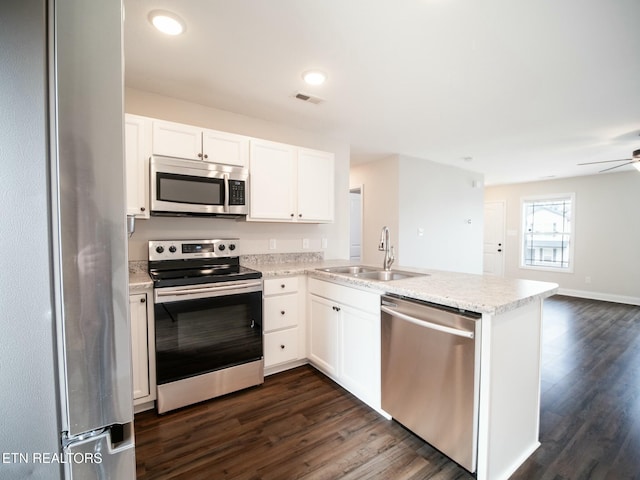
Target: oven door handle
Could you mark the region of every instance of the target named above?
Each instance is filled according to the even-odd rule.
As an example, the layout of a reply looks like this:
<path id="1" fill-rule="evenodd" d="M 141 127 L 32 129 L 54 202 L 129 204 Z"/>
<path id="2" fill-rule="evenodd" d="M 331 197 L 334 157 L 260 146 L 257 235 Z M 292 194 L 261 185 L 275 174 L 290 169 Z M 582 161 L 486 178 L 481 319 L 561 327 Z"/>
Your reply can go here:
<path id="1" fill-rule="evenodd" d="M 261 292 L 262 288 L 261 281 L 228 285 L 221 285 L 191 288 L 185 289 L 155 289 L 155 303 L 161 303 L 179 300 L 187 300 L 191 298 L 203 298 L 246 293 Z"/>

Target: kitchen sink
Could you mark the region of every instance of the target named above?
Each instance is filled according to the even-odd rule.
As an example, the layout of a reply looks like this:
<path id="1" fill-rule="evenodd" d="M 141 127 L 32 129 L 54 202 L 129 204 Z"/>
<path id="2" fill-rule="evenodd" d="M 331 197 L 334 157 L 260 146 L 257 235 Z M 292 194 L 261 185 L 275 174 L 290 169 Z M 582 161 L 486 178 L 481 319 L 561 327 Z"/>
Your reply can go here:
<path id="1" fill-rule="evenodd" d="M 359 278 L 369 279 L 372 280 L 387 281 L 396 280 L 419 276 L 426 276 L 426 274 L 415 273 L 411 272 L 390 271 L 378 270 L 380 271 L 369 272 L 356 275 Z"/>
<path id="2" fill-rule="evenodd" d="M 378 270 L 376 268 L 357 265 L 355 266 L 347 266 L 333 267 L 320 269 L 320 270 L 331 273 L 347 274 L 352 275 L 359 275 L 365 273 L 374 273 Z"/>
<path id="3" fill-rule="evenodd" d="M 419 276 L 426 276 L 426 274 L 402 271 L 387 271 L 372 267 L 356 265 L 354 266 L 345 266 L 333 267 L 318 269 L 321 271 L 332 273 L 343 274 L 362 279 L 378 281 L 386 281 L 397 280 Z"/>

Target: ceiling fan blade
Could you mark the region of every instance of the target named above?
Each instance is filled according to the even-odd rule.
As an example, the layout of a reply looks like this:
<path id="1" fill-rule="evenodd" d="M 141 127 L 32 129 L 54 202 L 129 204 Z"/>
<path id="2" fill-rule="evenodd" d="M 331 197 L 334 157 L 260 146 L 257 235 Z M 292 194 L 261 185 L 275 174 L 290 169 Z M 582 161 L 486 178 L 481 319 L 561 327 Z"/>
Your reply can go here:
<path id="1" fill-rule="evenodd" d="M 615 166 L 602 170 L 599 171 L 599 173 L 602 173 L 611 170 L 628 165 L 634 163 L 636 163 L 636 160 L 631 160 L 626 163 Z"/>
<path id="2" fill-rule="evenodd" d="M 587 165 L 605 163 L 618 162 L 622 162 L 632 160 L 630 159 L 620 159 L 618 160 L 614 160 L 600 161 L 581 163 L 576 164 L 578 165 Z"/>

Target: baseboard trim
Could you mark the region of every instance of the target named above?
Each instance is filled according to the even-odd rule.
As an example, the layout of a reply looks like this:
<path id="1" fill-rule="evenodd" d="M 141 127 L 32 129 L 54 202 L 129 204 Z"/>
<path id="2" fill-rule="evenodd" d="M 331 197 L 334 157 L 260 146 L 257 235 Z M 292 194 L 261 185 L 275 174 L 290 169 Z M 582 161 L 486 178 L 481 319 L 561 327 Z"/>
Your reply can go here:
<path id="1" fill-rule="evenodd" d="M 563 295 L 582 298 L 618 303 L 640 306 L 640 297 L 635 297 L 604 293 L 560 288 L 558 290 L 558 294 Z"/>

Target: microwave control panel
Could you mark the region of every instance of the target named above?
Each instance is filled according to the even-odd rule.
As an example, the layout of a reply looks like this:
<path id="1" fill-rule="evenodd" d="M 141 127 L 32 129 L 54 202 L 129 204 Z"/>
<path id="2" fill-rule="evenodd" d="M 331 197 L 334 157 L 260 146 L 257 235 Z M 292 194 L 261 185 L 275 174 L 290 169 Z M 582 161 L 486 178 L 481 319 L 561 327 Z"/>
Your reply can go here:
<path id="1" fill-rule="evenodd" d="M 229 205 L 245 205 L 245 182 L 237 180 L 229 180 Z"/>

